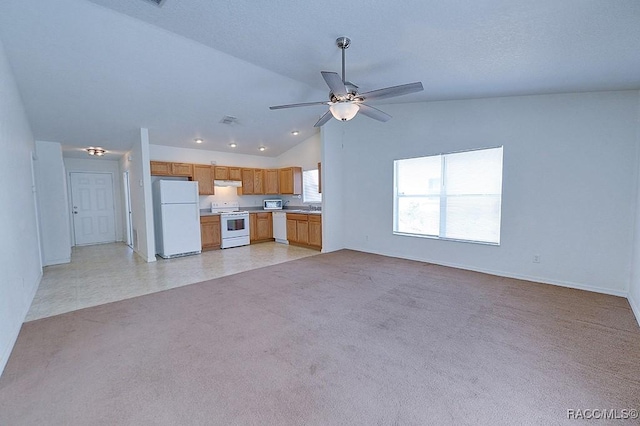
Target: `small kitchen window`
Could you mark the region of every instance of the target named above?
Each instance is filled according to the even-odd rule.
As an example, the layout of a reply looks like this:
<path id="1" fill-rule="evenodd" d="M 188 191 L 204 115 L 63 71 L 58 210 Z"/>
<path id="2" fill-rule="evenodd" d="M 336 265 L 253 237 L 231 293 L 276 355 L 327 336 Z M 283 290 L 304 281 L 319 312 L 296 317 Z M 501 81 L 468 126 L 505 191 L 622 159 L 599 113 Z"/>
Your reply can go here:
<path id="1" fill-rule="evenodd" d="M 322 203 L 322 195 L 319 191 L 319 177 L 318 168 L 313 170 L 307 170 L 303 171 L 303 203 Z"/>

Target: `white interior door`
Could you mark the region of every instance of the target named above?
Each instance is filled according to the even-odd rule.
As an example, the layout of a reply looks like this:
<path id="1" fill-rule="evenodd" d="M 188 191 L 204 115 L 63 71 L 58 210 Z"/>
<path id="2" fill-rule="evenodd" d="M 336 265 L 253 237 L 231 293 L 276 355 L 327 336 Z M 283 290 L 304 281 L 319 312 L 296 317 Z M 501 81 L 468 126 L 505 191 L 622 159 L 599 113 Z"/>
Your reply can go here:
<path id="1" fill-rule="evenodd" d="M 71 172 L 70 176 L 72 199 L 72 211 L 74 231 L 75 245 L 85 245 L 111 242 L 115 242 L 115 217 L 113 193 L 113 181 L 111 173 L 91 173 Z"/>

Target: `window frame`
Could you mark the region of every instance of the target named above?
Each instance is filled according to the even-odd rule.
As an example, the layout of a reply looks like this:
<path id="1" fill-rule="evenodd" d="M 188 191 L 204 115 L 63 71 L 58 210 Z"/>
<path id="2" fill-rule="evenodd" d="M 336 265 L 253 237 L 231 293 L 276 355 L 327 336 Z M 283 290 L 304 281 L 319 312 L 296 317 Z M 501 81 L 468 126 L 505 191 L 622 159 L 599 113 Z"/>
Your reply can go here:
<path id="1" fill-rule="evenodd" d="M 497 246 L 501 246 L 502 232 L 502 206 L 504 179 L 504 145 L 478 148 L 427 155 L 416 157 L 402 158 L 393 160 L 393 214 L 392 231 L 393 235 L 414 237 L 430 239 L 486 245 Z M 447 205 L 446 201 L 448 197 L 452 197 L 452 195 L 448 195 L 444 189 L 446 183 L 444 178 L 446 174 L 446 157 L 450 155 L 464 153 L 487 150 L 502 149 L 500 194 L 487 194 L 477 195 L 482 197 L 495 196 L 500 196 L 498 227 L 498 242 L 458 238 L 445 237 L 446 227 L 446 213 Z M 405 195 L 398 193 L 398 161 L 422 158 L 435 157 L 440 156 L 441 165 L 440 174 L 440 194 Z M 398 231 L 399 211 L 399 202 L 401 198 L 434 198 L 439 200 L 439 220 L 438 235 L 407 232 Z M 475 194 L 468 194 L 467 197 Z"/>
<path id="2" fill-rule="evenodd" d="M 305 190 L 305 172 L 316 172 L 318 181 L 318 186 L 317 184 L 316 189 L 319 189 L 320 181 L 319 183 L 320 175 L 319 169 L 309 169 L 307 170 L 303 170 L 302 175 L 302 202 L 308 204 L 321 204 L 322 202 L 322 193 L 318 191 L 317 193 L 319 197 L 319 200 L 315 201 L 307 201 L 306 198 L 307 194 Z"/>

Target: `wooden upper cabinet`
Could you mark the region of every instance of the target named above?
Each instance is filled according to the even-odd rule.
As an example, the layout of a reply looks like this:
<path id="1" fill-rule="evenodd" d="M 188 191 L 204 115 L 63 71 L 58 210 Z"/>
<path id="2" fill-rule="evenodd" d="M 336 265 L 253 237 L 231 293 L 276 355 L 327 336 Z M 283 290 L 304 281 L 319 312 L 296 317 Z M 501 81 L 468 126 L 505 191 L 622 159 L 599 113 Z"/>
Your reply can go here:
<path id="1" fill-rule="evenodd" d="M 164 162 L 154 161 L 150 161 L 150 169 L 151 175 L 160 176 L 182 176 L 186 177 L 193 178 L 193 164 L 185 163 Z"/>
<path id="2" fill-rule="evenodd" d="M 276 169 L 267 169 L 263 171 L 264 175 L 264 194 L 280 194 L 279 179 L 279 171 Z"/>
<path id="3" fill-rule="evenodd" d="M 229 168 L 225 166 L 215 166 L 214 177 L 215 180 L 228 180 L 229 178 Z"/>
<path id="4" fill-rule="evenodd" d="M 238 167 L 219 166 L 215 166 L 215 171 L 214 180 L 223 180 L 242 181 L 242 168 Z"/>
<path id="5" fill-rule="evenodd" d="M 213 178 L 213 167 L 206 165 L 193 165 L 193 180 L 198 182 L 199 195 L 214 195 Z"/>
<path id="6" fill-rule="evenodd" d="M 171 176 L 171 163 L 167 162 L 151 161 L 150 164 L 151 175 L 158 176 Z"/>
<path id="7" fill-rule="evenodd" d="M 228 179 L 231 180 L 238 181 L 242 181 L 242 169 L 238 167 L 228 167 Z"/>
<path id="8" fill-rule="evenodd" d="M 182 176 L 193 177 L 193 164 L 185 163 L 171 163 L 171 174 L 174 176 Z"/>
<path id="9" fill-rule="evenodd" d="M 302 171 L 301 167 L 290 167 L 286 168 L 279 169 L 279 176 L 280 194 L 298 195 L 302 193 Z"/>
<path id="10" fill-rule="evenodd" d="M 262 194 L 275 195 L 279 194 L 288 195 L 297 195 L 302 194 L 302 167 L 290 167 L 278 169 L 258 169 L 223 166 L 214 166 L 199 164 L 151 161 L 151 175 L 158 176 L 178 176 L 187 177 L 199 182 L 199 190 L 201 195 L 213 195 L 215 190 L 213 184 L 213 180 L 230 180 L 242 182 L 242 187 L 237 188 L 238 195 L 255 195 Z M 318 165 L 320 174 L 320 162 Z"/>
<path id="11" fill-rule="evenodd" d="M 254 194 L 254 169 L 242 169 L 242 195 L 250 195 Z"/>
<path id="12" fill-rule="evenodd" d="M 264 188 L 264 170 L 262 169 L 254 169 L 254 184 L 253 193 L 256 194 L 263 194 L 265 193 Z"/>

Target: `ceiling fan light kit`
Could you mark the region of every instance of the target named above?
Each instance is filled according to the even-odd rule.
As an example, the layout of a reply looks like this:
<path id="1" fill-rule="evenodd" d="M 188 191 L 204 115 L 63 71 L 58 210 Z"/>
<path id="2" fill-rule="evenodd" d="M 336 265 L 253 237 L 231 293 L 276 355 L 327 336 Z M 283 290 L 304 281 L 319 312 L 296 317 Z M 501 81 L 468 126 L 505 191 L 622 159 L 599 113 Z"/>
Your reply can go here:
<path id="1" fill-rule="evenodd" d="M 358 112 L 373 119 L 384 122 L 388 121 L 392 117 L 378 109 L 365 104 L 365 101 L 394 97 L 416 92 L 422 91 L 423 87 L 421 82 L 412 83 L 380 89 L 360 94 L 356 85 L 346 80 L 345 75 L 345 50 L 351 45 L 351 40 L 347 37 L 339 37 L 336 41 L 336 46 L 342 50 L 342 77 L 335 72 L 321 71 L 322 76 L 330 90 L 329 101 L 323 101 L 293 104 L 274 106 L 270 107 L 271 110 L 306 106 L 329 105 L 329 111 L 325 112 L 313 127 L 320 127 L 330 120 L 332 116 L 341 121 L 348 121 L 355 117 Z"/>
<path id="2" fill-rule="evenodd" d="M 333 117 L 337 119 L 342 121 L 346 121 L 350 120 L 355 117 L 359 109 L 359 107 L 356 103 L 352 102 L 338 102 L 330 105 L 330 110 Z"/>

